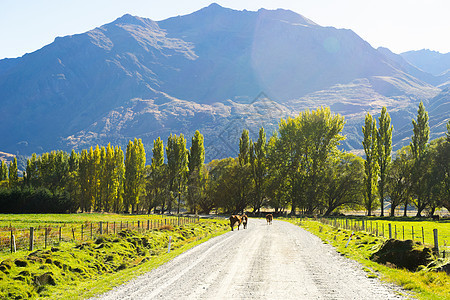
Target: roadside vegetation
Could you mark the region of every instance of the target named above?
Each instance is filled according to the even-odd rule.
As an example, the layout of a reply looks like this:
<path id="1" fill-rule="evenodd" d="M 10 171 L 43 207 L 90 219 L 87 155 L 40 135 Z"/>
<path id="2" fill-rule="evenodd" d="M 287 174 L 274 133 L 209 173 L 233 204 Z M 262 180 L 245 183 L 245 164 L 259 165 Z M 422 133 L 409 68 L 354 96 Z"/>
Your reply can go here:
<path id="1" fill-rule="evenodd" d="M 356 260 L 362 264 L 369 278 L 376 278 L 402 286 L 407 292 L 411 292 L 413 296 L 419 299 L 450 299 L 450 275 L 445 272 L 436 272 L 435 268 L 450 262 L 450 258 L 444 259 L 439 259 L 432 255 L 430 257 L 431 262 L 427 266 L 423 265 L 412 271 L 407 269 L 406 266 L 400 267 L 390 264 L 383 264 L 373 261 L 374 253 L 380 250 L 387 239 L 370 234 L 366 232 L 355 232 L 346 248 L 346 245 L 353 231 L 336 228 L 332 226 L 326 225 L 312 219 L 303 219 L 300 223 L 300 219 L 289 219 L 289 221 L 304 228 L 319 237 L 325 242 L 335 247 L 337 251 L 346 257 Z M 424 226 L 428 229 L 435 228 L 434 222 L 421 222 L 420 225 Z M 423 245 L 418 241 L 413 243 L 413 248 L 420 251 L 424 249 Z M 398 226 L 407 226 L 410 225 L 398 220 Z M 447 228 L 446 235 L 441 237 L 448 240 L 450 235 Z M 444 230 L 448 227 L 448 223 L 442 225 L 440 229 Z"/>
<path id="2" fill-rule="evenodd" d="M 87 241 L 79 243 L 65 243 L 45 249 L 31 251 L 22 251 L 12 254 L 3 254 L 0 263 L 0 299 L 83 299 L 108 290 L 114 286 L 119 285 L 158 266 L 199 243 L 214 236 L 228 231 L 228 222 L 219 220 L 201 220 L 200 222 L 177 227 L 166 225 L 145 233 L 140 233 L 129 230 L 122 230 L 116 235 L 105 235 L 99 236 L 93 241 Z M 171 252 L 167 254 L 169 237 L 172 236 Z"/>

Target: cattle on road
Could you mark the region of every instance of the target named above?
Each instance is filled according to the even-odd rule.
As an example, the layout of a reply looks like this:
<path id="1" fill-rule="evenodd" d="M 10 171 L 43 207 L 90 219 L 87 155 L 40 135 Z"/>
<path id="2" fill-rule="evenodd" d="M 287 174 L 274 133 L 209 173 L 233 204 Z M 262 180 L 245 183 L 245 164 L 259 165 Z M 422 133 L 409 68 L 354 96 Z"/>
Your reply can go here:
<path id="1" fill-rule="evenodd" d="M 233 229 L 236 223 L 237 223 L 237 227 L 239 231 L 239 227 L 242 221 L 241 216 L 237 215 L 233 215 L 231 216 L 230 217 L 230 225 L 232 232 L 233 230 Z"/>
<path id="2" fill-rule="evenodd" d="M 246 214 L 243 214 L 241 217 L 242 222 L 243 226 L 244 229 L 248 228 L 247 227 L 248 218 Z"/>
<path id="3" fill-rule="evenodd" d="M 270 225 L 272 224 L 273 216 L 272 214 L 267 214 L 266 217 L 267 224 Z"/>

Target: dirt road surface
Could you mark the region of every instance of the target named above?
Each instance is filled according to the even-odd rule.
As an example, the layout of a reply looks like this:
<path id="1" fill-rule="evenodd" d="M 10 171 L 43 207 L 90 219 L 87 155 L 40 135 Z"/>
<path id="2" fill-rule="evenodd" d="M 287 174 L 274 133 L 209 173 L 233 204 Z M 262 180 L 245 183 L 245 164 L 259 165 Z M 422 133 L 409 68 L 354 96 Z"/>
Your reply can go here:
<path id="1" fill-rule="evenodd" d="M 286 222 L 274 220 L 273 225 L 267 225 L 265 220 L 250 219 L 247 230 L 238 230 L 221 235 L 193 248 L 160 267 L 108 292 L 94 299 L 112 300 L 118 299 L 277 299 L 404 299 L 399 294 L 400 288 L 380 282 L 377 278 L 367 278 L 360 264 L 343 257 L 330 246 L 323 243 L 320 239 L 299 227 Z"/>

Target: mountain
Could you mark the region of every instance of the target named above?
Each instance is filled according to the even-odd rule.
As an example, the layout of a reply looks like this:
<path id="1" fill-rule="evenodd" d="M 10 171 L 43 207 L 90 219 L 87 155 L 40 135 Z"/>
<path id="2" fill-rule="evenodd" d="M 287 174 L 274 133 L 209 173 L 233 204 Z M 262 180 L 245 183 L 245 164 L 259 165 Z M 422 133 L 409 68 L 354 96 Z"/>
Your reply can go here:
<path id="1" fill-rule="evenodd" d="M 426 49 L 421 49 L 423 50 L 405 52 L 400 54 L 403 58 L 412 64 L 424 71 L 437 76 L 450 71 L 450 53 L 443 54 L 439 52 Z"/>
<path id="2" fill-rule="evenodd" d="M 0 60 L 0 150 L 12 153 L 28 154 L 58 149 L 82 149 L 96 144 L 105 145 L 109 142 L 123 145 L 135 137 L 142 138 L 145 146 L 151 149 L 153 140 L 159 136 L 165 140 L 170 133 L 183 133 L 189 139 L 198 128 L 205 136 L 207 160 L 235 155 L 240 134 L 243 128 L 248 128 L 254 138 L 262 124 L 269 133 L 275 129 L 280 118 L 296 114 L 300 111 L 326 105 L 347 118 L 345 149 L 357 152 L 361 147 L 361 129 L 365 112 L 379 113 L 382 106 L 386 106 L 392 115 L 395 128 L 410 126 L 420 100 L 427 101 L 437 96 L 443 89 L 438 77 L 422 71 L 387 50 L 374 49 L 351 30 L 323 27 L 300 15 L 288 10 L 237 11 L 213 4 L 194 13 L 157 22 L 136 16 L 124 15 L 113 22 L 84 33 L 58 38 L 52 43 L 39 50 L 19 58 Z"/>

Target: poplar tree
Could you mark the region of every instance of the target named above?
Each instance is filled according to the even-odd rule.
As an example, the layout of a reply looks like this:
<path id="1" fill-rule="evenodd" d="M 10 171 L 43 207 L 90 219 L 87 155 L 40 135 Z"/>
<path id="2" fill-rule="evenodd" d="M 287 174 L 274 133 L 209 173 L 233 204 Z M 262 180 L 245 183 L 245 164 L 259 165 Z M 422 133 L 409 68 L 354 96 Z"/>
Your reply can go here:
<path id="1" fill-rule="evenodd" d="M 79 163 L 79 167 L 78 180 L 80 187 L 80 202 L 79 204 L 82 212 L 90 212 L 92 201 L 90 183 L 90 179 L 89 154 L 87 149 L 83 149 L 80 156 Z"/>
<path id="2" fill-rule="evenodd" d="M 425 208 L 426 204 L 424 201 L 424 192 L 423 181 L 424 181 L 422 169 L 423 160 L 425 155 L 430 132 L 428 115 L 423 104 L 421 100 L 418 110 L 417 120 L 412 119 L 413 129 L 413 134 L 411 144 L 410 142 L 411 151 L 413 155 L 414 163 L 413 172 L 414 184 L 414 188 L 417 199 L 417 217 L 421 216 L 421 211 Z"/>
<path id="3" fill-rule="evenodd" d="M 266 164 L 266 156 L 267 152 L 266 147 L 266 134 L 262 126 L 259 131 L 259 136 L 257 142 L 253 143 L 253 148 L 251 152 L 251 157 L 250 161 L 252 170 L 252 174 L 255 187 L 255 198 L 253 204 L 253 208 L 254 212 L 260 212 L 260 209 L 263 204 L 264 192 L 264 183 L 267 171 Z"/>
<path id="4" fill-rule="evenodd" d="M 364 165 L 365 167 L 365 176 L 364 180 L 365 184 L 365 204 L 369 217 L 372 213 L 372 209 L 374 208 L 374 202 L 377 178 L 378 174 L 377 143 L 377 135 L 376 120 L 368 112 L 365 118 L 365 124 L 362 128 L 364 138 L 362 142 L 366 157 Z"/>
<path id="5" fill-rule="evenodd" d="M 381 208 L 381 216 L 384 216 L 384 198 L 386 179 L 387 170 L 389 165 L 391 161 L 392 141 L 392 135 L 393 127 L 391 124 L 391 119 L 386 107 L 383 106 L 379 120 L 379 127 L 377 133 L 377 140 L 378 162 L 380 175 L 379 186 L 379 192 Z"/>
<path id="6" fill-rule="evenodd" d="M 197 199 L 201 197 L 203 190 L 202 184 L 204 175 L 204 162 L 205 158 L 204 139 L 203 135 L 197 130 L 192 138 L 192 144 L 189 152 L 188 163 L 188 204 L 191 212 L 197 214 L 197 205 L 198 207 Z"/>
<path id="7" fill-rule="evenodd" d="M 1 162 L 0 169 L 0 181 L 7 180 L 8 178 L 8 167 L 5 161 L 2 160 Z"/>
<path id="8" fill-rule="evenodd" d="M 125 210 L 129 211 L 130 205 L 133 213 L 139 204 L 139 198 L 145 188 L 144 184 L 145 182 L 144 178 L 145 172 L 145 150 L 141 140 L 135 138 L 134 142 L 130 141 L 127 146 L 125 162 L 125 169 L 124 192 L 124 202 Z"/>
<path id="9" fill-rule="evenodd" d="M 15 187 L 18 185 L 18 172 L 17 163 L 17 159 L 18 158 L 14 157 L 13 161 L 10 162 L 9 169 L 9 186 L 10 188 Z"/>
<path id="10" fill-rule="evenodd" d="M 39 170 L 38 161 L 36 153 L 33 153 L 30 159 L 27 159 L 26 175 L 24 179 L 26 184 L 30 186 L 37 186 L 39 181 Z"/>
<path id="11" fill-rule="evenodd" d="M 249 132 L 246 128 L 242 132 L 239 142 L 238 166 L 237 170 L 238 188 L 238 198 L 235 207 L 238 210 L 233 213 L 238 213 L 243 212 L 249 201 L 248 200 L 251 176 L 250 169 L 250 163 L 251 151 L 253 146 L 251 141 L 249 137 Z"/>
<path id="12" fill-rule="evenodd" d="M 124 159 L 124 155 L 123 151 L 120 146 L 116 146 L 115 149 L 114 153 L 114 157 L 115 167 L 117 171 L 115 175 L 116 175 L 117 185 L 117 192 L 116 196 L 114 200 L 113 209 L 114 212 L 121 212 L 123 209 L 123 205 L 124 183 L 125 170 Z"/>
<path id="13" fill-rule="evenodd" d="M 178 215 L 181 203 L 181 196 L 184 191 L 186 178 L 188 171 L 188 151 L 186 148 L 186 140 L 181 133 L 179 137 L 171 134 L 169 137 L 167 146 L 166 151 L 168 161 L 169 179 L 169 190 L 171 193 L 171 199 L 169 199 L 169 213 L 171 210 L 172 198 L 174 197 L 178 199 L 177 204 L 177 213 Z"/>

